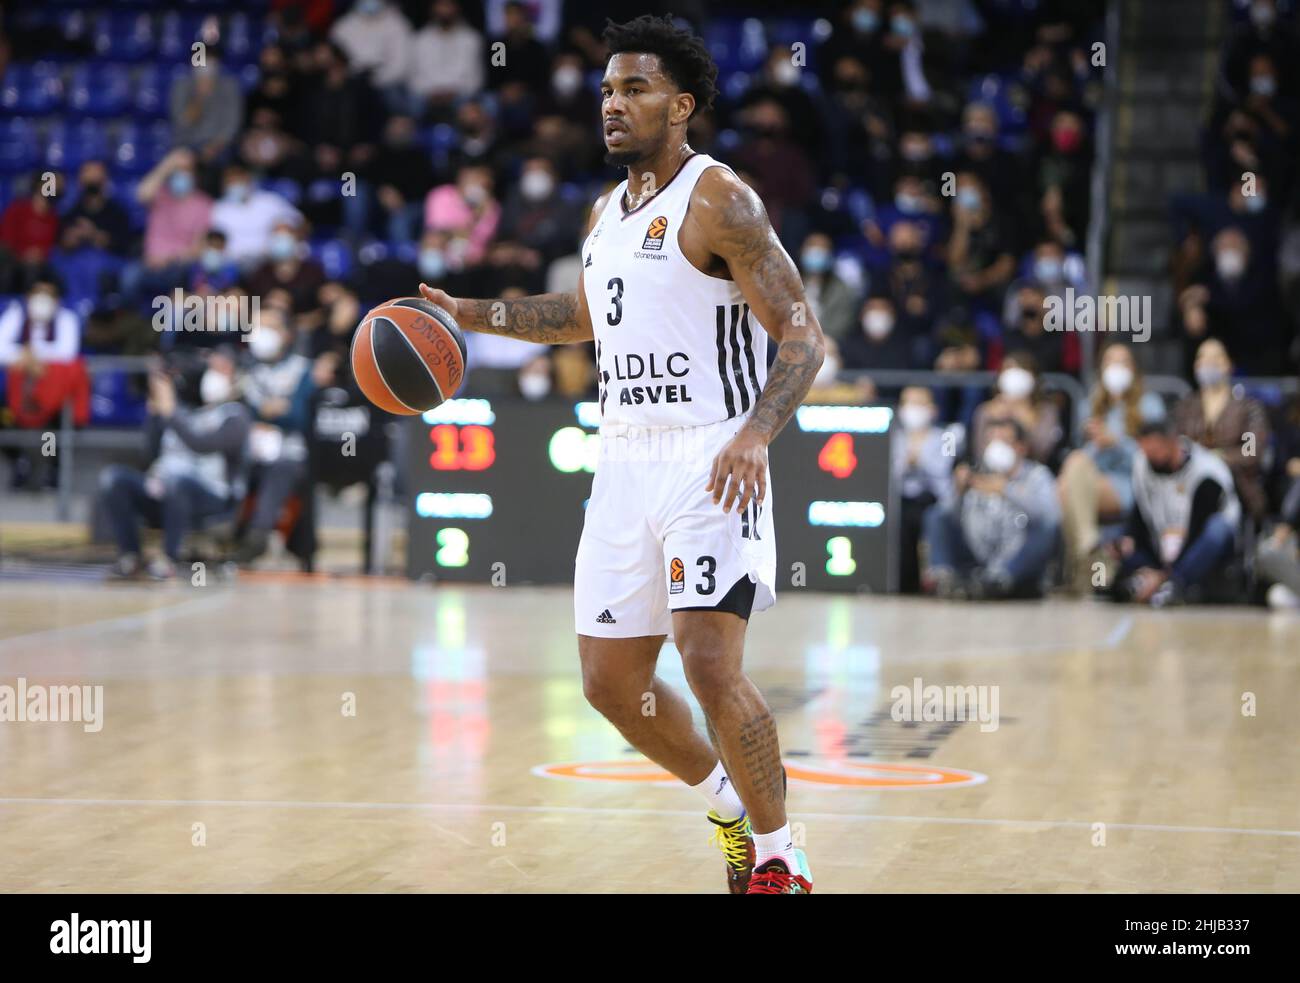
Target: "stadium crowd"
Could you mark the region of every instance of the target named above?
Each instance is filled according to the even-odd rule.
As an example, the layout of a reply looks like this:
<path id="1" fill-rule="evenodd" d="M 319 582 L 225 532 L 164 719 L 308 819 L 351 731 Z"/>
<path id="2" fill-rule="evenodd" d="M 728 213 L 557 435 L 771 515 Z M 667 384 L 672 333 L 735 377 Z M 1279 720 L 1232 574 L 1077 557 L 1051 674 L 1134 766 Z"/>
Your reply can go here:
<path id="1" fill-rule="evenodd" d="M 968 598 L 1035 597 L 1051 585 L 1159 605 L 1270 590 L 1274 603 L 1300 605 L 1300 402 L 1256 401 L 1233 375 L 1294 372 L 1300 291 L 1295 195 L 1299 86 L 1294 12 L 1272 0 L 1238 3 L 1203 141 L 1206 194 L 1174 200 L 1176 320 L 1196 390 L 1172 406 L 1144 386 L 1140 352 L 1122 342 L 1102 346 L 1088 367 L 1078 335 L 1046 324 L 1045 299 L 1090 290 L 1085 264 L 1102 70 L 1092 55 L 1103 25 L 1103 0 L 848 0 L 740 13 L 692 0 L 671 7 L 704 35 L 719 66 L 715 106 L 692 121 L 690 144 L 731 164 L 761 195 L 828 338 L 826 361 L 810 400 L 898 403 L 895 473 L 903 499 L 902 589 Z M 45 428 L 70 401 L 79 424 L 148 426 L 155 455 L 148 471 L 111 468 L 100 489 L 126 576 L 141 572 L 138 520 L 165 527 L 165 553 L 151 572 L 172 576 L 185 532 L 241 496 L 250 477 L 262 490 L 237 555 L 256 562 L 292 489 L 303 480 L 313 392 L 348 385 L 346 349 L 361 312 L 426 280 L 460 296 L 504 296 L 575 288 L 586 209 L 616 178 L 604 162 L 598 122 L 603 20 L 666 12 L 657 1 L 491 0 L 481 5 L 449 0 L 213 0 L 183 11 L 142 0 L 73 16 L 56 4 L 5 22 L 0 235 L 0 352 L 10 427 Z M 466 394 L 583 398 L 596 387 L 590 345 L 553 349 L 474 334 Z M 159 366 L 139 392 L 114 373 L 86 376 L 85 354 L 158 354 Z M 877 369 L 996 373 L 996 385 L 876 386 Z M 16 486 L 49 480 L 32 456 L 10 450 Z M 1051 376 L 1096 376 L 1083 406 L 1072 404 Z"/>

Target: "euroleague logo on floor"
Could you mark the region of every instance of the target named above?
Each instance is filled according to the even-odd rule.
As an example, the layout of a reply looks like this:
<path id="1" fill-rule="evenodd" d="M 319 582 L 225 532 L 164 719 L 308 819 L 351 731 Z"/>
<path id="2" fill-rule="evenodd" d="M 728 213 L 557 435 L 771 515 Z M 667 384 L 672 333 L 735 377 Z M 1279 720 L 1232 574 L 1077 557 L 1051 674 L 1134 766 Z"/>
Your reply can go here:
<path id="1" fill-rule="evenodd" d="M 982 784 L 988 776 L 977 772 L 939 766 L 857 761 L 842 759 L 804 759 L 797 762 L 783 761 L 791 783 L 801 782 L 826 788 L 886 790 L 894 789 L 954 788 Z M 654 763 L 641 757 L 617 760 L 549 763 L 535 766 L 531 772 L 539 777 L 565 780 L 647 784 L 680 786 L 680 780 Z"/>

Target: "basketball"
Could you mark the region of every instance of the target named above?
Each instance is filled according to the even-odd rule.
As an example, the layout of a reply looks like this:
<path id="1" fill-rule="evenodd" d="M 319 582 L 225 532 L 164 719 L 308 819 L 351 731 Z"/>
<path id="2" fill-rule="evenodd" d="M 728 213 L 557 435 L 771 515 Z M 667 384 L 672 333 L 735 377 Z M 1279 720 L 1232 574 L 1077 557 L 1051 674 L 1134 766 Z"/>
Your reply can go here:
<path id="1" fill-rule="evenodd" d="M 396 415 L 416 415 L 430 410 L 455 394 L 465 376 L 466 348 L 461 329 L 448 311 L 422 298 L 407 297 L 386 301 L 367 312 L 354 336 L 351 348 L 351 364 L 354 377 L 363 394 L 377 407 Z"/>

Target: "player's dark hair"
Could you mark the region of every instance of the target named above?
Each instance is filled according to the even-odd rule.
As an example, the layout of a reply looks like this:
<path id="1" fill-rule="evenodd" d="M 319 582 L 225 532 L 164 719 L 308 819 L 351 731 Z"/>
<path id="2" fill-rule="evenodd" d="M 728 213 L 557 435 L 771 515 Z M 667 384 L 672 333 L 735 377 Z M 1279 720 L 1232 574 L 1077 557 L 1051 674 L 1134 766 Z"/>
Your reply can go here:
<path id="1" fill-rule="evenodd" d="M 661 17 L 646 14 L 622 24 L 607 19 L 602 35 L 610 55 L 627 52 L 652 54 L 658 57 L 664 70 L 681 89 L 694 97 L 695 107 L 692 114 L 711 108 L 717 93 L 716 83 L 718 71 L 703 41 L 687 29 L 677 28 L 670 15 Z"/>

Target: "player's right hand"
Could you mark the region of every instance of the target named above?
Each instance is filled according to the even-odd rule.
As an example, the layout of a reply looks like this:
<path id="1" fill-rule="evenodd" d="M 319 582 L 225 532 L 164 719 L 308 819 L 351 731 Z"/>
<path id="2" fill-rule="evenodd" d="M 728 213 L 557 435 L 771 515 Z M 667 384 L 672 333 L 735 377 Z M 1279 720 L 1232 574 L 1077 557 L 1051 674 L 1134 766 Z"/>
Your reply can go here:
<path id="1" fill-rule="evenodd" d="M 459 310 L 458 301 L 442 290 L 420 283 L 419 289 L 422 296 L 429 301 L 443 308 L 454 318 L 458 316 Z"/>

